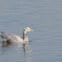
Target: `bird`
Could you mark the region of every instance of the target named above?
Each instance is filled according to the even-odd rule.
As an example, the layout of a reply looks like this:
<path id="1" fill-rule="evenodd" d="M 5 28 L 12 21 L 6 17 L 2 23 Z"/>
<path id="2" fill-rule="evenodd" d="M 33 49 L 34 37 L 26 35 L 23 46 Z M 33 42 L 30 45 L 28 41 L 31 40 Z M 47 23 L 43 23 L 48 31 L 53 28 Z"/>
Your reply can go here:
<path id="1" fill-rule="evenodd" d="M 23 36 L 21 37 L 17 35 L 13 34 L 9 34 L 2 32 L 0 32 L 0 36 L 3 40 L 3 42 L 1 43 L 5 44 L 18 43 L 22 43 L 23 44 L 30 41 L 29 40 L 29 39 L 27 35 L 28 32 L 33 32 L 35 30 L 30 29 L 32 28 L 27 27 L 25 28 L 24 28 L 23 32 Z"/>

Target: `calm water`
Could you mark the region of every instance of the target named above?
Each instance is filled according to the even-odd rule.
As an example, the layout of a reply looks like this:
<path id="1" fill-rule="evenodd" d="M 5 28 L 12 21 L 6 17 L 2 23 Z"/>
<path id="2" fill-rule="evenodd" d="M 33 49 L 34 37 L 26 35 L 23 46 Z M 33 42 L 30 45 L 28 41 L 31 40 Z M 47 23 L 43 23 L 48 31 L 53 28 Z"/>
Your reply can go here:
<path id="1" fill-rule="evenodd" d="M 0 31 L 4 31 L 3 32 L 16 34 L 22 36 L 22 34 L 23 28 L 27 26 L 32 28 L 33 30 L 34 28 L 34 32 L 33 33 L 29 33 L 28 35 L 30 39 L 29 45 L 28 46 L 29 52 L 25 52 L 22 46 L 22 45 L 17 46 L 13 47 L 0 47 L 0 62 L 62 62 L 62 0 L 0 0 Z M 2 39 L 0 37 L 0 46 L 1 44 Z"/>

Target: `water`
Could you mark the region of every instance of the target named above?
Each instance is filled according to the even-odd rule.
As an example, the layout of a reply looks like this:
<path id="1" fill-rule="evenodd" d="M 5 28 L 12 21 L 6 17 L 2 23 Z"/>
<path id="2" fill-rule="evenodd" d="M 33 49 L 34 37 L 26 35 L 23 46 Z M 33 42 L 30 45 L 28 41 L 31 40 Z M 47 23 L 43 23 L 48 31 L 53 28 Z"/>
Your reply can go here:
<path id="1" fill-rule="evenodd" d="M 62 0 L 0 0 L 0 29 L 1 33 L 3 30 L 3 32 L 16 34 L 22 36 L 22 34 L 23 28 L 27 26 L 32 28 L 33 30 L 34 28 L 34 32 L 33 33 L 29 33 L 28 35 L 30 39 L 29 45 L 28 46 L 29 52 L 25 52 L 22 45 L 13 47 L 0 47 L 0 62 L 62 62 Z M 1 45 L 2 40 L 0 37 L 0 42 L 1 40 L 0 45 Z"/>

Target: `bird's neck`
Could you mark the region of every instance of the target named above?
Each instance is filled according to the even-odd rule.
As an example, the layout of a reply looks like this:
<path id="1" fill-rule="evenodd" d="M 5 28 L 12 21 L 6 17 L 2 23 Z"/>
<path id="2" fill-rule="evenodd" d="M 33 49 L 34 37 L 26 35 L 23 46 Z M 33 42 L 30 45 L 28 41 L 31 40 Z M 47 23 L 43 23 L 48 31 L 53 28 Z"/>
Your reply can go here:
<path id="1" fill-rule="evenodd" d="M 27 33 L 23 32 L 23 38 L 24 42 L 28 41 L 28 39 L 27 32 L 25 32 Z"/>

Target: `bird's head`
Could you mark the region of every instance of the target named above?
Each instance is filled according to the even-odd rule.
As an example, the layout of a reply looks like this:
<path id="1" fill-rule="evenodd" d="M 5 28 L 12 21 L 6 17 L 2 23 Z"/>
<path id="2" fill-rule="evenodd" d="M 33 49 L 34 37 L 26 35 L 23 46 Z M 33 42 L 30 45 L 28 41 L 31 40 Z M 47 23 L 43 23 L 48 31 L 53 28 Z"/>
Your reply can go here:
<path id="1" fill-rule="evenodd" d="M 26 34 L 28 32 L 33 32 L 33 30 L 31 28 L 27 27 L 25 28 L 24 29 L 24 33 Z"/>

